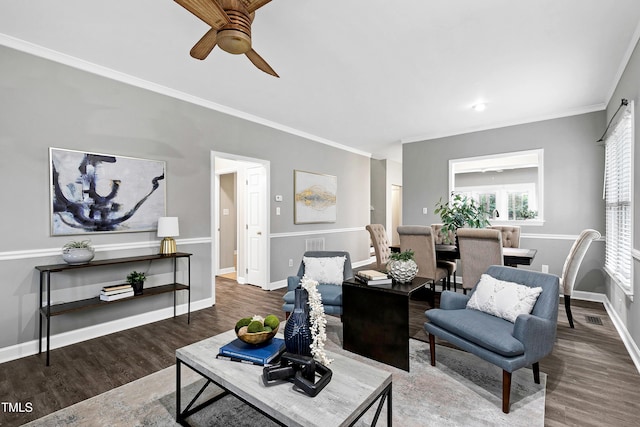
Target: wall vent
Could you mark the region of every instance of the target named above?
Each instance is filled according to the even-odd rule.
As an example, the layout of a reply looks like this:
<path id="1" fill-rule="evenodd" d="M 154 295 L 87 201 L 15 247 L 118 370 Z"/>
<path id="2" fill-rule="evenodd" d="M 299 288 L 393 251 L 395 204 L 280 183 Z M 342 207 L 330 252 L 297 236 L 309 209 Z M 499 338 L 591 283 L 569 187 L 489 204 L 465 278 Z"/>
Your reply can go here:
<path id="1" fill-rule="evenodd" d="M 305 239 L 305 251 L 321 251 L 325 250 L 325 239 L 323 238 L 313 238 L 311 239 Z"/>
<path id="2" fill-rule="evenodd" d="M 603 325 L 602 319 L 600 317 L 596 316 L 585 316 L 586 318 L 587 323 L 597 325 Z"/>

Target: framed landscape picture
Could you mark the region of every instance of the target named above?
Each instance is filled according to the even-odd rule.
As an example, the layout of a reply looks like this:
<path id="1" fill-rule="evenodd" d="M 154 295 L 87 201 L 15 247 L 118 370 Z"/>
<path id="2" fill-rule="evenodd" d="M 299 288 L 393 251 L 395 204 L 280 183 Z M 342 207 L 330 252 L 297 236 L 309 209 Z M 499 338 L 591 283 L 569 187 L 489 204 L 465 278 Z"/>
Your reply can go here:
<path id="1" fill-rule="evenodd" d="M 322 223 L 329 223 L 336 222 L 336 210 L 337 178 L 334 176 L 295 170 L 294 171 L 294 224 Z"/>
<path id="2" fill-rule="evenodd" d="M 128 232 L 152 231 L 157 229 L 158 218 L 165 216 L 166 208 L 165 174 L 166 166 L 164 161 L 149 160 L 105 154 L 92 153 L 54 148 L 50 148 L 50 199 L 51 235 L 69 235 L 93 233 Z"/>

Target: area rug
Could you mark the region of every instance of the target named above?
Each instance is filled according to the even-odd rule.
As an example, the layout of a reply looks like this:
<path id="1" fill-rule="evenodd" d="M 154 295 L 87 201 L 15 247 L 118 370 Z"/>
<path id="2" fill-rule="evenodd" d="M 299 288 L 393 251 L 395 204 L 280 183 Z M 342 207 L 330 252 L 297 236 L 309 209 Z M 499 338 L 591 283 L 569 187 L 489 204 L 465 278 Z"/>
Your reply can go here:
<path id="1" fill-rule="evenodd" d="M 437 367 L 432 367 L 429 362 L 429 344 L 418 340 L 410 339 L 410 373 L 342 350 L 342 328 L 340 322 L 330 318 L 327 328 L 327 350 L 343 354 L 392 373 L 393 377 L 393 424 L 399 426 L 544 426 L 544 414 L 546 375 L 541 373 L 541 384 L 534 384 L 531 369 L 521 369 L 513 373 L 510 414 L 501 412 L 502 370 L 468 353 L 438 345 L 437 350 Z M 41 418 L 25 425 L 34 426 L 175 426 L 175 366 L 173 366 Z M 276 424 L 234 397 L 226 396 L 189 418 L 188 423 L 194 427 L 201 426 L 268 427 Z M 205 382 L 189 369 L 182 367 L 182 386 L 183 408 Z M 375 406 L 355 424 L 360 427 L 371 425 Z M 201 399 L 203 400 L 221 391 L 210 386 Z M 386 427 L 386 418 L 381 416 L 377 425 Z"/>

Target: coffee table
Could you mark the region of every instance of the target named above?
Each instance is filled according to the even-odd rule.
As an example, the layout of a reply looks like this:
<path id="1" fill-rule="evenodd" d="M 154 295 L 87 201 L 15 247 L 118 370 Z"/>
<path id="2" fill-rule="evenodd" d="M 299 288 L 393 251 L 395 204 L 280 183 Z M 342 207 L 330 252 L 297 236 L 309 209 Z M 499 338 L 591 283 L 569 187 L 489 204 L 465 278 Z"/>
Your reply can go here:
<path id="1" fill-rule="evenodd" d="M 352 425 L 378 401 L 373 426 L 376 422 L 385 402 L 387 403 L 387 425 L 392 426 L 392 374 L 341 355 L 326 351 L 327 356 L 334 361 L 329 367 L 332 371 L 332 378 L 328 385 L 313 398 L 293 389 L 293 384 L 287 381 L 266 387 L 261 380 L 263 367 L 250 364 L 230 361 L 216 358 L 219 348 L 236 338 L 235 332 L 232 330 L 176 350 L 176 421 L 181 424 L 186 424 L 186 418 L 221 397 L 230 393 L 281 425 L 306 427 L 347 426 Z M 181 407 L 181 365 L 187 366 L 208 380 L 184 411 Z M 191 407 L 207 386 L 212 383 L 223 389 L 223 393 L 199 405 Z"/>
<path id="2" fill-rule="evenodd" d="M 428 279 L 417 277 L 412 282 L 403 284 L 395 283 L 389 287 L 370 286 L 355 279 L 344 281 L 342 285 L 343 293 L 343 348 L 347 350 L 384 363 L 409 371 L 409 297 L 415 292 L 423 288 Z"/>

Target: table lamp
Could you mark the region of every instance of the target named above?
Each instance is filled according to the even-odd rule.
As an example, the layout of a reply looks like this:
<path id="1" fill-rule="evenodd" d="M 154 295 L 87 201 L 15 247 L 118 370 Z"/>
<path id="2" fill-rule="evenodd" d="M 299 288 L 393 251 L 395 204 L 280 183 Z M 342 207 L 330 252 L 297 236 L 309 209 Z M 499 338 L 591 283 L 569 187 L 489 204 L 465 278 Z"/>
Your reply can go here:
<path id="1" fill-rule="evenodd" d="M 179 236 L 179 228 L 178 217 L 160 217 L 158 220 L 158 228 L 157 233 L 158 237 L 163 237 L 160 247 L 160 251 L 159 253 L 163 255 L 176 253 L 176 243 L 173 237 Z"/>

